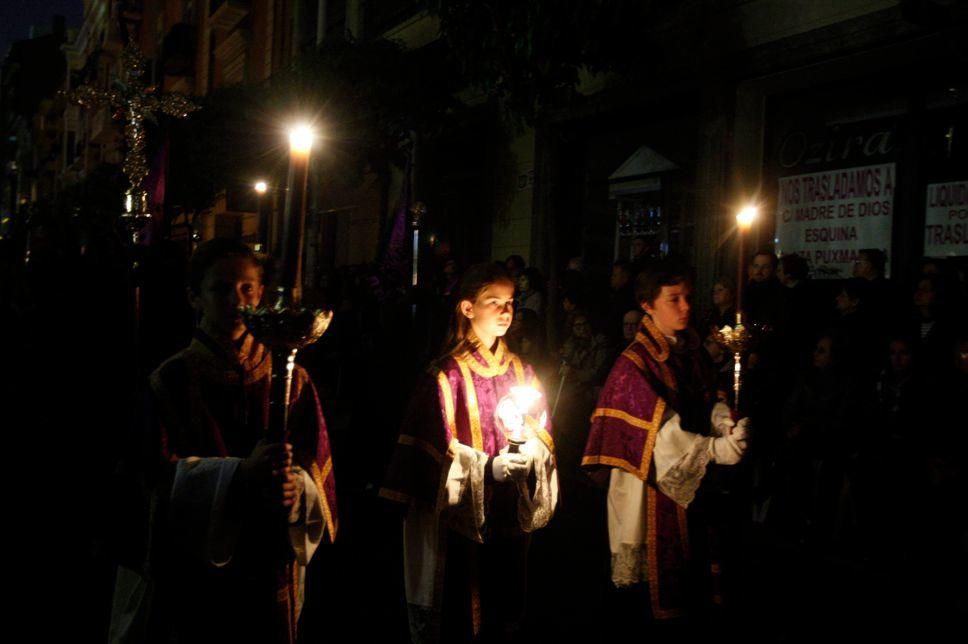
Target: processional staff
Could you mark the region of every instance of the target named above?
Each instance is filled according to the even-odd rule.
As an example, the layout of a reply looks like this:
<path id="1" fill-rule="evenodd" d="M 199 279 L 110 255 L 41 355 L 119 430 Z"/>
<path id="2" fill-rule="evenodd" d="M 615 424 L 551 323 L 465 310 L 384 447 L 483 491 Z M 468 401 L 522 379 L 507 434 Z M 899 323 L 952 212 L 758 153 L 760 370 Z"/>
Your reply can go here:
<path id="1" fill-rule="evenodd" d="M 300 126 L 290 131 L 290 157 L 284 213 L 280 283 L 277 287 L 275 301 L 270 305 L 257 308 L 245 307 L 243 315 L 246 326 L 256 339 L 271 350 L 272 360 L 269 419 L 266 437 L 268 443 L 289 443 L 289 409 L 293 373 L 298 350 L 318 340 L 325 332 L 332 318 L 332 312 L 302 308 L 302 266 L 309 168 L 314 134 L 308 126 Z M 277 557 L 276 581 L 277 595 L 277 643 L 291 643 L 295 641 L 296 625 L 296 600 L 291 582 L 292 556 L 288 538 L 288 520 L 283 516 L 280 520 Z"/>
<path id="2" fill-rule="evenodd" d="M 63 93 L 68 100 L 86 108 L 107 107 L 114 110 L 112 118 L 125 120 L 124 133 L 126 146 L 123 170 L 128 182 L 123 201 L 124 206 L 120 218 L 132 245 L 138 245 L 142 231 L 151 218 L 147 202 L 147 193 L 142 185 L 148 172 L 145 150 L 145 135 L 144 120 L 159 112 L 178 118 L 185 118 L 199 107 L 186 96 L 178 93 L 156 92 L 157 87 L 144 84 L 145 60 L 134 38 L 130 38 L 122 53 L 122 76 L 114 82 L 111 88 L 105 89 L 91 85 L 83 85 Z M 141 287 L 135 282 L 133 293 L 133 308 L 135 347 L 135 373 L 140 376 L 141 368 L 140 344 L 141 310 Z M 138 261 L 133 260 L 132 269 L 137 271 Z"/>
<path id="3" fill-rule="evenodd" d="M 314 135 L 309 126 L 300 126 L 290 131 L 290 158 L 283 218 L 283 229 L 280 283 L 277 287 L 275 300 L 268 306 L 264 305 L 256 309 L 249 307 L 244 311 L 245 324 L 256 339 L 272 350 L 272 390 L 270 398 L 270 418 L 267 438 L 272 442 L 285 442 L 288 438 L 288 412 L 293 371 L 298 350 L 315 342 L 324 334 L 332 318 L 332 311 L 310 310 L 302 307 L 302 266 L 304 243 L 309 167 Z"/>

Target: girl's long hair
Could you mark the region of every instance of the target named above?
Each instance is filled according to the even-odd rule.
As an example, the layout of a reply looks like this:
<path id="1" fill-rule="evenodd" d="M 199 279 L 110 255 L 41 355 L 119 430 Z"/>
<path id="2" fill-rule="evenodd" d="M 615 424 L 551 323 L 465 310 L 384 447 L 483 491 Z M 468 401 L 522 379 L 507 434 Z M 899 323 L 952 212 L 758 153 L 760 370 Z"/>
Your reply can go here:
<path id="1" fill-rule="evenodd" d="M 441 349 L 441 356 L 454 355 L 461 355 L 476 350 L 479 342 L 472 331 L 471 320 L 462 314 L 460 308 L 461 302 L 466 301 L 474 302 L 483 290 L 494 283 L 506 283 L 513 288 L 514 283 L 504 266 L 498 263 L 482 263 L 470 267 L 461 279 L 457 294 L 457 302 L 453 311 L 448 331 Z"/>

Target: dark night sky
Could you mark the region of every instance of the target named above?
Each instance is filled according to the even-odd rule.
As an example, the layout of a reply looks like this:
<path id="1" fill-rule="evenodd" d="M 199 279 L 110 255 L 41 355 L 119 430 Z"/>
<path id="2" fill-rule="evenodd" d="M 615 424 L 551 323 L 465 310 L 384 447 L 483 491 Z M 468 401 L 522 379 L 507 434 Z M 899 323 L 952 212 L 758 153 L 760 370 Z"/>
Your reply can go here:
<path id="1" fill-rule="evenodd" d="M 83 16 L 83 0 L 0 0 L 0 58 L 5 57 L 11 43 L 28 38 L 31 25 L 36 25 L 42 29 L 49 29 L 51 18 L 56 15 L 65 15 L 67 27 L 81 27 Z"/>

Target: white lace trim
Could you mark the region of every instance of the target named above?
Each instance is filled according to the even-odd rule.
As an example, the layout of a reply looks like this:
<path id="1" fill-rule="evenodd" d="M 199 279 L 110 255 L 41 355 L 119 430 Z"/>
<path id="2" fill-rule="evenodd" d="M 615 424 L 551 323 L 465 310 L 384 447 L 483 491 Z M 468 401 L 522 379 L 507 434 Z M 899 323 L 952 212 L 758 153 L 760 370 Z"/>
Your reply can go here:
<path id="1" fill-rule="evenodd" d="M 642 544 L 621 544 L 617 552 L 613 552 L 611 559 L 612 582 L 618 587 L 623 587 L 648 580 L 648 569 L 646 545 Z"/>
<path id="2" fill-rule="evenodd" d="M 536 439 L 530 439 L 520 450 L 531 455 L 536 479 L 535 494 L 531 496 L 526 482 L 522 482 L 518 486 L 520 494 L 518 505 L 518 518 L 521 529 L 526 532 L 531 532 L 547 525 L 553 515 L 557 501 L 558 491 L 557 473 L 555 468 L 550 450 L 541 442 Z"/>
<path id="3" fill-rule="evenodd" d="M 481 532 L 484 522 L 484 481 L 485 469 L 488 459 L 487 454 L 458 443 L 455 455 L 445 479 L 442 494 L 447 503 L 438 505 L 442 521 L 449 527 L 471 540 L 482 543 L 484 538 Z"/>
<path id="4" fill-rule="evenodd" d="M 687 507 L 693 500 L 704 475 L 709 462 L 708 445 L 711 437 L 697 437 L 687 452 L 671 465 L 663 477 L 657 481 L 658 488 L 667 496 L 682 507 Z"/>

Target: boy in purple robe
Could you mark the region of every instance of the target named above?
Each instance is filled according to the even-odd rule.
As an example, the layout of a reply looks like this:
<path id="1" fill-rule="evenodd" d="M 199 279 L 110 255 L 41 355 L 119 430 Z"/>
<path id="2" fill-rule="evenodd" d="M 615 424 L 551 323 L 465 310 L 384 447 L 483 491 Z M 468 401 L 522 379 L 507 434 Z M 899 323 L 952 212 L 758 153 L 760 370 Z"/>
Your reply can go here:
<path id="1" fill-rule="evenodd" d="M 405 584 L 413 642 L 512 641 L 522 627 L 528 534 L 548 524 L 557 503 L 558 483 L 546 404 L 533 369 L 508 350 L 503 340 L 513 315 L 514 284 L 500 265 L 481 265 L 471 268 L 463 278 L 444 355 L 433 364 L 419 384 L 409 406 L 381 495 L 407 505 L 404 533 Z"/>
<path id="2" fill-rule="evenodd" d="M 739 462 L 746 450 L 748 418 L 735 423 L 726 404 L 714 402 L 714 388 L 706 379 L 699 361 L 700 339 L 689 326 L 691 283 L 689 269 L 668 260 L 659 261 L 637 279 L 636 296 L 645 314 L 634 340 L 616 361 L 597 402 L 582 464 L 596 480 L 608 485 L 608 525 L 612 564 L 612 582 L 620 588 L 646 581 L 654 619 L 681 616 L 697 590 L 689 584 L 691 513 L 687 513 L 710 463 L 729 465 Z"/>
<path id="3" fill-rule="evenodd" d="M 306 565 L 325 535 L 332 541 L 337 531 L 335 488 L 327 431 L 316 391 L 306 372 L 297 365 L 293 378 L 290 412 L 291 443 L 268 444 L 265 439 L 269 415 L 271 353 L 251 336 L 240 317 L 240 306 L 257 306 L 263 294 L 262 265 L 247 246 L 234 240 L 216 239 L 199 246 L 189 265 L 189 296 L 202 318 L 190 346 L 163 363 L 149 378 L 150 433 L 144 477 L 150 498 L 149 544 L 143 566 L 119 567 L 110 638 L 112 642 L 154 641 L 177 642 L 250 641 L 273 643 L 295 641 L 297 621 L 302 604 Z"/>

